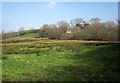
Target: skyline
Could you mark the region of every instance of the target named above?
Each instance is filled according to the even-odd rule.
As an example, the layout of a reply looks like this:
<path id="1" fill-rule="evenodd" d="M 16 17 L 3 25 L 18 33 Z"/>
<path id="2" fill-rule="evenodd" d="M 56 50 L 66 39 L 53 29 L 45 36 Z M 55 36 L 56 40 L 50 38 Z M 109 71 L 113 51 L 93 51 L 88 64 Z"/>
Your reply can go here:
<path id="1" fill-rule="evenodd" d="M 101 19 L 102 21 L 106 21 L 111 20 L 115 22 L 118 17 L 118 3 L 116 2 L 56 2 L 52 1 L 50 2 L 8 2 L 2 3 L 2 9 L 3 29 L 8 30 L 12 30 L 16 31 L 17 30 L 21 27 L 25 27 L 25 29 L 30 29 L 34 27 L 35 28 L 39 28 L 44 24 L 55 24 L 60 21 L 62 20 L 69 21 L 76 18 L 82 18 L 88 21 L 92 18 L 97 17 Z"/>

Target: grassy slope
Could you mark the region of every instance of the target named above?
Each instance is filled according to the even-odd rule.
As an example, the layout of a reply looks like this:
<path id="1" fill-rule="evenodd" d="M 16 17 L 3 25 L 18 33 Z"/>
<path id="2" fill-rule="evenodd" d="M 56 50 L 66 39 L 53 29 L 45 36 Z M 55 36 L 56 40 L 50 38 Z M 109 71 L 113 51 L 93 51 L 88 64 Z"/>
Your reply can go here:
<path id="1" fill-rule="evenodd" d="M 37 33 L 30 33 L 23 35 L 19 37 L 20 38 L 33 38 L 38 37 L 39 34 Z M 17 40 L 18 39 L 18 37 L 15 37 L 6 39 L 7 40 Z"/>
<path id="2" fill-rule="evenodd" d="M 33 38 L 38 37 L 38 33 L 28 33 L 30 34 L 26 34 L 22 36 L 19 37 L 23 38 Z"/>
<path id="3" fill-rule="evenodd" d="M 19 54 L 15 54 L 13 49 L 17 47 L 12 48 L 13 52 L 13 54 L 6 52 L 5 51 L 4 57 L 5 55 L 7 59 L 4 59 L 3 62 L 3 80 L 38 80 L 45 81 L 56 80 L 63 81 L 61 80 L 68 81 L 92 81 L 99 80 L 105 81 L 116 80 L 120 80 L 117 69 L 118 69 L 117 60 L 118 56 L 118 52 L 117 45 L 101 45 L 95 46 L 94 44 L 90 45 L 85 45 L 78 43 L 67 43 L 62 46 L 56 45 L 51 47 L 47 47 L 47 44 L 44 48 L 38 45 L 43 43 L 36 42 L 38 43 L 30 44 L 26 44 L 24 48 L 24 46 L 20 47 L 21 50 L 25 50 L 24 51 L 20 51 Z M 4 51 L 5 49 L 5 48 L 3 49 Z M 52 43 L 47 43 L 50 44 Z M 7 46 L 5 47 L 8 48 Z"/>

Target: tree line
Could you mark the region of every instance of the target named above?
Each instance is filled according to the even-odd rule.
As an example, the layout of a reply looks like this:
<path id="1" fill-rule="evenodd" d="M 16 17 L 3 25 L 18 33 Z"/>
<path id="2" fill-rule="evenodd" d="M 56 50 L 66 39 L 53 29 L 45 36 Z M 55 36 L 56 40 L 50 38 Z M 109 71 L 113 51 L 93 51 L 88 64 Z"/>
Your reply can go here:
<path id="1" fill-rule="evenodd" d="M 32 33 L 37 33 L 39 34 L 38 38 L 46 38 L 53 39 L 72 40 L 100 40 L 117 41 L 118 39 L 118 23 L 116 23 L 112 21 L 110 21 L 102 22 L 100 18 L 93 18 L 88 21 L 85 20 L 81 18 L 77 18 L 70 20 L 69 24 L 68 22 L 63 20 L 59 22 L 56 24 L 45 24 L 41 27 L 39 28 L 41 29 L 33 29 L 26 31 L 25 31 L 23 27 L 19 29 L 19 31 L 17 32 L 16 32 L 2 33 L 3 35 L 2 34 L 3 39 L 9 38 L 12 37 L 16 37 L 18 36 L 18 32 L 20 36 L 25 34 Z"/>
<path id="2" fill-rule="evenodd" d="M 81 18 L 75 18 L 77 19 L 73 19 L 69 22 L 71 23 L 69 23 L 65 21 L 61 21 L 56 24 L 57 25 L 53 24 L 49 24 L 51 25 L 45 24 L 40 28 L 39 38 L 40 37 L 48 37 L 50 39 L 64 39 L 75 40 L 73 39 L 78 40 L 102 40 L 117 41 L 118 39 L 118 27 L 116 23 L 112 21 L 101 22 L 100 18 L 93 18 L 89 20 L 91 21 L 86 21 Z"/>

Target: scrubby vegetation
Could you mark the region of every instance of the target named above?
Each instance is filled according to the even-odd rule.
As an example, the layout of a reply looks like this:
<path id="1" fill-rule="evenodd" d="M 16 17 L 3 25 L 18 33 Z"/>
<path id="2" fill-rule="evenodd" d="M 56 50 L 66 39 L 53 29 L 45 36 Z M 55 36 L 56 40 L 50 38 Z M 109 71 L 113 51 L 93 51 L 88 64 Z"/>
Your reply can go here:
<path id="1" fill-rule="evenodd" d="M 95 41 L 83 41 L 65 40 L 43 40 L 39 41 L 30 42 L 12 43 L 4 44 L 2 45 L 3 53 L 3 57 L 2 55 L 3 60 L 2 62 L 3 68 L 2 73 L 3 77 L 3 81 L 9 81 L 7 80 L 14 81 L 63 81 L 118 81 L 120 80 L 120 76 L 119 72 L 120 68 L 118 65 L 119 65 L 119 53 L 120 44 L 116 43 L 112 43 Z"/>
<path id="2" fill-rule="evenodd" d="M 86 21 L 81 18 L 78 18 L 74 19 L 69 22 L 65 21 L 61 21 L 56 24 L 52 24 L 48 25 L 49 24 L 44 24 L 40 29 L 36 29 L 26 30 L 26 32 L 23 28 L 21 29 L 17 32 L 3 33 L 3 39 L 8 39 L 9 37 L 9 39 L 13 38 L 11 39 L 26 38 L 39 38 L 43 37 L 47 38 L 46 37 L 50 39 L 56 39 L 63 40 L 61 39 L 69 40 L 67 39 L 72 40 L 98 40 L 113 41 L 117 41 L 118 39 L 118 27 L 117 23 L 113 22 L 114 21 L 109 21 L 103 22 L 98 18 L 93 18 L 89 20 L 91 21 Z"/>

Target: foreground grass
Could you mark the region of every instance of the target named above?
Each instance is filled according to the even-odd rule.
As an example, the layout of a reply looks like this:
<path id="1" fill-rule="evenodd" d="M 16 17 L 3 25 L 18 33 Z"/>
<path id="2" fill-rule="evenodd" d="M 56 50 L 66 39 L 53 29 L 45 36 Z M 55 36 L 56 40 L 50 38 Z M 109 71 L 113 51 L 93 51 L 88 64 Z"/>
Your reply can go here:
<path id="1" fill-rule="evenodd" d="M 36 42 L 23 44 L 7 45 L 3 45 L 3 71 L 3 81 L 9 81 L 7 80 L 13 81 L 17 80 L 18 81 L 31 81 L 29 80 L 36 81 L 118 81 L 120 80 L 119 69 L 120 69 L 118 65 L 119 63 L 119 54 L 120 52 L 118 51 L 119 47 L 120 49 L 119 44 L 111 44 L 91 43 L 83 44 L 79 42 L 63 42 L 65 43 L 59 42 L 52 42 L 46 41 L 48 42 L 43 41 L 45 42 Z"/>

